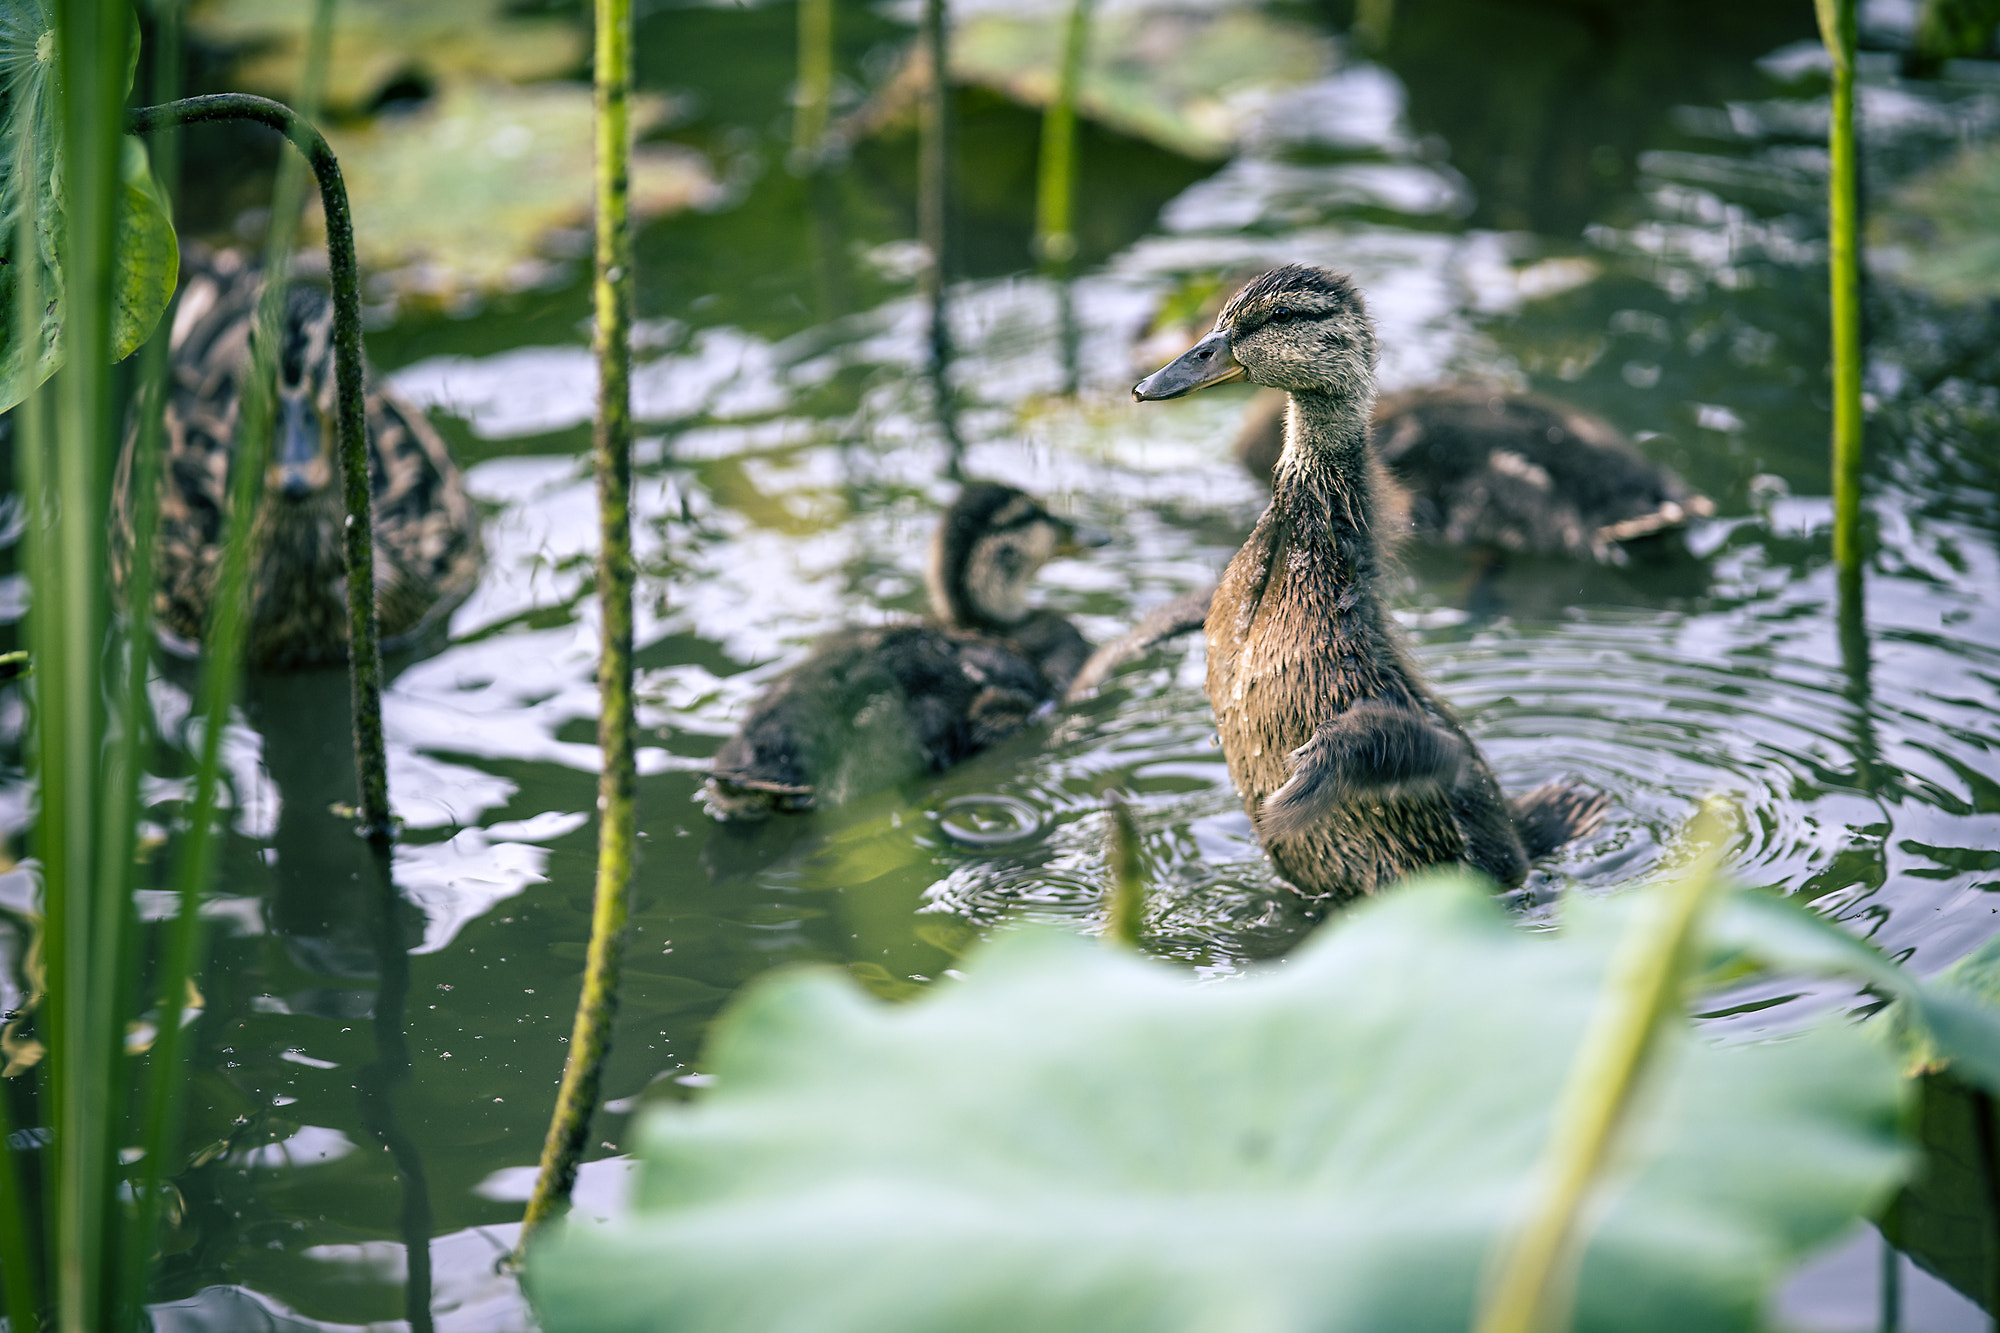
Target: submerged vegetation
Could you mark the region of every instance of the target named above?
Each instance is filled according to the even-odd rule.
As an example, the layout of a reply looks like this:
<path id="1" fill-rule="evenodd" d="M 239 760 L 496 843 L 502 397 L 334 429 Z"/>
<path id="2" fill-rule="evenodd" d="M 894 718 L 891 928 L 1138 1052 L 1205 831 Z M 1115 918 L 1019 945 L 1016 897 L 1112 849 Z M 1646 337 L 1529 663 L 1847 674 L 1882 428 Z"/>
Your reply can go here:
<path id="1" fill-rule="evenodd" d="M 1341 12 L 1068 3 L 1021 15 L 927 1 L 901 18 L 818 0 L 764 7 L 581 5 L 310 0 L 0 0 L 0 294 L 16 578 L 0 578 L 26 650 L 0 676 L 0 820 L 32 860 L 0 859 L 0 1309 L 10 1330 L 152 1327 L 843 1328 L 1817 1328 L 1786 1304 L 1803 1263 L 1876 1227 L 1974 1305 L 2000 1311 L 2000 942 L 1989 919 L 2000 559 L 1990 539 L 2000 413 L 1984 198 L 2000 99 L 1951 73 L 1995 54 L 1991 0 L 1929 0 L 1900 37 L 1830 0 L 1779 17 L 1706 3 L 1671 43 L 1652 5 L 1335 6 Z M 1224 456 L 1245 404 L 1222 391 L 1142 419 L 1119 408 L 1144 351 L 1137 330 L 1212 322 L 1214 298 L 1285 262 L 1353 271 L 1382 332 L 1348 380 L 1439 391 L 1492 418 L 1546 393 L 1674 483 L 1673 522 L 1570 543 L 1476 542 L 1371 576 L 1384 658 L 1465 749 L 1430 757 L 1492 790 L 1570 793 L 1562 831 L 1497 864 L 1512 891 L 1448 870 L 1348 908 L 1303 903 L 1258 846 L 1274 808 L 1238 803 L 1192 660 L 1164 640 L 1203 621 L 1208 586 L 1265 501 Z M 955 643 L 1036 624 L 1111 643 L 1124 674 L 1016 699 L 978 746 L 753 825 L 696 809 L 739 724 L 824 630 L 921 606 L 916 533 L 988 477 L 1111 528 L 1111 549 L 992 623 L 925 629 Z M 324 240 L 332 289 L 351 676 L 243 672 L 258 502 L 283 421 L 281 304 Z M 170 375 L 181 234 L 262 247 L 266 278 L 233 458 L 216 481 L 216 585 L 196 661 L 157 650 L 150 591 Z M 392 388 L 434 410 L 486 512 L 491 564 L 431 657 L 377 650 L 363 325 Z M 1537 453 L 1489 447 L 1451 506 L 1557 484 Z M 1925 114 L 1856 123 L 1895 40 Z M 1277 730 L 1230 744 L 1282 792 L 1313 758 Z M 1859 174 L 1881 165 L 1880 259 L 1863 286 Z M 874 696 L 813 720 L 853 732 L 888 715 Z M 1297 290 L 1269 318 L 1307 337 Z M 131 559 L 113 596 L 106 527 Z M 1323 832 L 1324 801 L 1277 810 Z"/>

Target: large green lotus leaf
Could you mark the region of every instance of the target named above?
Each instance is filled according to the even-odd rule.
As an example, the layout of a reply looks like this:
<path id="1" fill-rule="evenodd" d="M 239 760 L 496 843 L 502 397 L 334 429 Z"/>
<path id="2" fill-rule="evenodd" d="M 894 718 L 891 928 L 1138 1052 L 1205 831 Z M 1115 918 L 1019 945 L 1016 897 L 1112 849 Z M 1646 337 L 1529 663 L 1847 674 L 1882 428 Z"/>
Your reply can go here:
<path id="1" fill-rule="evenodd" d="M 1180 11 L 1124 10 L 1102 15 L 1094 21 L 1077 110 L 1113 128 L 1191 157 L 1216 158 L 1232 152 L 1248 122 L 1248 112 L 1258 92 L 1307 82 L 1333 67 L 1333 47 L 1316 28 L 1246 8 Z M 1065 13 L 1054 10 L 1032 17 L 985 13 L 967 17 L 954 28 L 950 58 L 954 78 L 986 86 L 1031 106 L 1045 107 L 1054 101 Z"/>
<path id="2" fill-rule="evenodd" d="M 1918 176 L 1892 193 L 1870 221 L 1870 266 L 1949 301 L 1978 301 L 2000 296 L 2000 229 L 1993 222 L 2000 214 L 2000 144 L 1967 147 L 1954 158 Z"/>
<path id="3" fill-rule="evenodd" d="M 60 121 L 55 93 L 55 54 L 52 12 L 45 0 L 0 0 L 0 164 L 0 412 L 12 407 L 59 368 L 66 288 L 56 254 L 65 219 L 62 183 Z M 150 170 L 144 144 L 128 136 L 121 151 L 123 206 L 117 235 L 112 320 L 113 360 L 127 357 L 148 337 L 175 290 L 178 274 L 178 247 L 168 208 Z M 31 198 L 35 213 L 34 267 L 44 307 L 37 336 L 23 339 L 16 314 L 21 276 L 20 214 Z"/>
<path id="4" fill-rule="evenodd" d="M 398 294 L 443 300 L 533 285 L 547 269 L 547 248 L 553 234 L 588 223 L 593 204 L 593 110 L 589 86 L 561 83 L 516 87 L 495 82 L 451 84 L 418 110 L 326 136 L 341 162 L 353 211 L 359 262 L 385 279 Z M 635 217 L 648 217 L 705 202 L 717 189 L 703 157 L 676 146 L 640 145 L 631 157 L 630 208 Z M 666 103 L 659 98 L 638 98 L 632 120 L 641 132 L 665 113 Z M 323 224 L 315 207 L 308 231 L 323 236 Z"/>
<path id="5" fill-rule="evenodd" d="M 719 1021 L 706 1063 L 718 1084 L 695 1104 L 655 1110 L 639 1132 L 643 1169 L 630 1216 L 603 1226 L 569 1221 L 531 1255 L 527 1282 L 549 1333 L 626 1331 L 1145 1330 L 1465 1330 L 1494 1250 L 1529 1196 L 1553 1114 L 1623 928 L 1648 895 L 1574 905 L 1561 933 L 1519 931 L 1477 883 L 1438 878 L 1345 913 L 1280 966 L 1205 985 L 1169 968 L 1061 934 L 1021 931 L 980 947 L 957 980 L 903 1006 L 873 1001 L 844 978 L 818 970 L 768 978 Z M 1900 1087 L 1891 1055 L 1850 1029 L 1828 1027 L 1785 1041 L 1725 1048 L 1691 1038 L 1683 1023 L 1667 1036 L 1600 1199 L 1580 1271 L 1575 1328 L 1627 1332 L 1751 1329 L 1770 1285 L 1794 1260 L 1882 1199 L 1907 1162 L 1898 1135 Z"/>
<path id="6" fill-rule="evenodd" d="M 582 65 L 587 48 L 583 26 L 565 17 L 514 14 L 509 0 L 339 0 L 327 66 L 326 105 L 335 111 L 350 112 L 367 107 L 394 81 L 413 75 L 440 82 L 471 77 L 523 82 L 572 74 Z M 316 0 L 199 0 L 188 16 L 195 32 L 217 44 L 245 48 L 234 73 L 239 86 L 288 100 L 296 95 L 303 78 L 307 36 Z"/>

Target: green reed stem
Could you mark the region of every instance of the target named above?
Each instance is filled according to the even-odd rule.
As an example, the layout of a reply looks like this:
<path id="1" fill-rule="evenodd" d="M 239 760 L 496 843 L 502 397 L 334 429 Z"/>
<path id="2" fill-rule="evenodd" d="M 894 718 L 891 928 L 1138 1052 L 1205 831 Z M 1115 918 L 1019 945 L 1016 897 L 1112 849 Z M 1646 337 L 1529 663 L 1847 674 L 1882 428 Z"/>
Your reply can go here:
<path id="1" fill-rule="evenodd" d="M 1829 238 L 1833 410 L 1832 451 L 1834 502 L 1834 559 L 1841 571 L 1859 571 L 1862 566 L 1861 504 L 1863 432 L 1861 387 L 1862 355 L 1859 277 L 1857 159 L 1854 107 L 1856 35 L 1856 0 L 1814 0 L 1820 30 L 1833 64 L 1830 131 Z"/>
<path id="2" fill-rule="evenodd" d="M 956 422 L 956 402 L 949 375 L 952 352 L 947 290 L 952 258 L 949 252 L 950 86 L 946 0 L 923 0 L 918 47 L 929 72 L 920 109 L 918 208 L 919 240 L 926 257 L 919 279 L 920 291 L 928 308 L 928 371 L 937 421 L 947 449 L 947 472 L 957 475 L 965 448 Z"/>
<path id="3" fill-rule="evenodd" d="M 131 903 L 117 846 L 103 846 L 98 814 L 118 786 L 104 747 L 108 727 L 101 681 L 107 624 L 105 523 L 109 490 L 111 320 L 119 189 L 120 116 L 132 29 L 127 0 L 75 0 L 54 7 L 65 217 L 58 244 L 67 301 L 62 335 L 65 361 L 54 382 L 54 453 L 34 470 L 37 547 L 30 648 L 38 664 L 38 848 L 43 858 L 47 930 L 49 1123 L 54 1131 L 45 1174 L 55 1327 L 67 1333 L 105 1327 L 116 1232 L 115 1167 L 124 1100 L 123 995 L 130 985 Z M 50 433 L 36 425 L 25 453 L 47 454 Z"/>
<path id="4" fill-rule="evenodd" d="M 630 341 L 634 289 L 628 203 L 630 140 L 631 0 L 595 0 L 596 246 L 594 350 L 599 374 L 599 400 L 593 442 L 601 530 L 597 577 L 601 624 L 599 745 L 601 750 L 599 851 L 592 926 L 579 1002 L 555 1108 L 516 1253 L 519 1259 L 539 1229 L 567 1205 L 600 1087 L 617 1001 L 622 934 L 629 914 L 631 881 L 636 851 L 636 770 L 633 692 L 633 562 L 630 525 L 631 450 Z"/>
<path id="5" fill-rule="evenodd" d="M 284 134 L 308 160 L 318 182 L 325 219 L 334 304 L 338 434 L 347 520 L 344 530 L 349 621 L 349 656 L 361 833 L 383 847 L 393 839 L 381 711 L 382 669 L 375 603 L 371 497 L 366 439 L 359 284 L 349 203 L 338 162 L 322 135 L 307 121 L 282 103 L 245 94 L 214 94 L 131 111 L 128 127 L 142 133 L 164 126 L 243 119 L 264 124 Z"/>
<path id="6" fill-rule="evenodd" d="M 5 1086 L 0 1086 L 0 1271 L 11 1329 L 37 1329 L 44 1298 L 39 1250 L 46 1249 L 47 1233 L 21 1189 L 8 1136 L 12 1133 Z M 53 638 L 40 631 L 38 620 L 54 614 L 54 585 L 41 582 L 45 569 L 54 580 L 53 553 L 49 548 L 45 411 L 41 386 L 29 390 L 14 411 L 14 443 L 21 470 L 19 482 L 28 520 L 23 547 L 24 565 L 36 594 L 30 604 L 28 628 L 31 643 Z M 39 338 L 42 301 L 39 265 L 23 264 L 12 317 L 18 337 Z M 25 189 L 17 220 L 15 255 L 35 254 L 38 191 Z M 20 135 L 12 168 L 25 180 L 37 154 L 31 130 Z M 37 722 L 32 738 L 39 759 L 50 706 L 40 698 L 38 680 Z M 42 814 L 44 828 L 53 828 L 46 802 Z M 33 126 L 33 117 L 23 116 L 23 126 Z M 59 687 L 50 700 L 60 700 Z"/>
<path id="7" fill-rule="evenodd" d="M 1106 936 L 1119 944 L 1136 949 L 1140 936 L 1147 894 L 1138 835 L 1128 803 L 1114 792 L 1107 797 L 1106 804 L 1110 819 L 1109 857 L 1112 881 L 1107 911 Z"/>
<path id="8" fill-rule="evenodd" d="M 1642 1081 L 1666 1033 L 1683 1015 L 1687 978 L 1698 962 L 1697 935 L 1705 908 L 1717 885 L 1717 850 L 1722 844 L 1719 822 L 1712 808 L 1698 818 L 1690 839 L 1709 848 L 1672 883 L 1654 891 L 1645 909 L 1636 913 L 1607 968 L 1600 997 L 1557 1102 L 1531 1208 L 1521 1228 L 1497 1251 L 1501 1261 L 1474 1323 L 1474 1333 L 1537 1333 L 1566 1327 L 1583 1215 L 1610 1162 L 1616 1138 L 1632 1116 Z"/>
<path id="9" fill-rule="evenodd" d="M 798 0 L 798 75 L 793 132 L 793 159 L 796 170 L 814 166 L 828 124 L 834 69 L 834 0 Z"/>
<path id="10" fill-rule="evenodd" d="M 1073 214 L 1077 167 L 1077 120 L 1076 107 L 1088 46 L 1092 0 L 1073 0 L 1065 29 L 1054 99 L 1043 117 L 1037 198 L 1035 247 L 1038 259 L 1057 277 L 1065 276 L 1076 251 Z"/>

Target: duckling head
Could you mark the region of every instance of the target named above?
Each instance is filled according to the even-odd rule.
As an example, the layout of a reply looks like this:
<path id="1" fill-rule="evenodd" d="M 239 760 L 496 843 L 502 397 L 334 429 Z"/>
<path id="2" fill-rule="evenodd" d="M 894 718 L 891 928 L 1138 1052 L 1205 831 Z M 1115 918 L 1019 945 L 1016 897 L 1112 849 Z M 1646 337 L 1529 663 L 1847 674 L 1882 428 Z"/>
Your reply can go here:
<path id="1" fill-rule="evenodd" d="M 1304 265 L 1289 265 L 1267 272 L 1244 286 L 1219 313 L 1214 330 L 1181 356 L 1138 383 L 1132 392 L 1138 401 L 1176 398 L 1216 384 L 1242 379 L 1299 395 L 1319 395 L 1364 403 L 1372 397 L 1377 353 L 1376 339 L 1360 293 L 1347 276 Z"/>
<path id="2" fill-rule="evenodd" d="M 1078 550 L 1077 530 L 1018 489 L 995 483 L 973 483 L 965 488 L 944 515 L 932 543 L 927 579 L 934 615 L 955 627 L 1002 630 L 1018 625 L 1031 613 L 1028 597 L 1033 578 L 1049 560 Z"/>
<path id="3" fill-rule="evenodd" d="M 287 289 L 280 319 L 275 360 L 277 375 L 273 430 L 267 488 L 275 496 L 294 502 L 303 502 L 328 491 L 333 481 L 331 408 L 333 381 L 333 308 L 328 292 L 315 286 L 300 283 Z"/>

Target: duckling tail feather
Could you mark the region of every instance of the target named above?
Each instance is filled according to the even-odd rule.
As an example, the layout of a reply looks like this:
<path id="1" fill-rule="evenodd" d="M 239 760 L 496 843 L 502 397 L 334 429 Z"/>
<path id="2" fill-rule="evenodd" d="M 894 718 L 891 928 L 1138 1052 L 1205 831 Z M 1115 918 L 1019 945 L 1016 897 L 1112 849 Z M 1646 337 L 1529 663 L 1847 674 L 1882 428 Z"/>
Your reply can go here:
<path id="1" fill-rule="evenodd" d="M 1509 801 L 1509 806 L 1518 835 L 1529 860 L 1539 858 L 1575 839 L 1593 832 L 1601 823 L 1609 800 L 1605 794 L 1559 778 Z"/>

